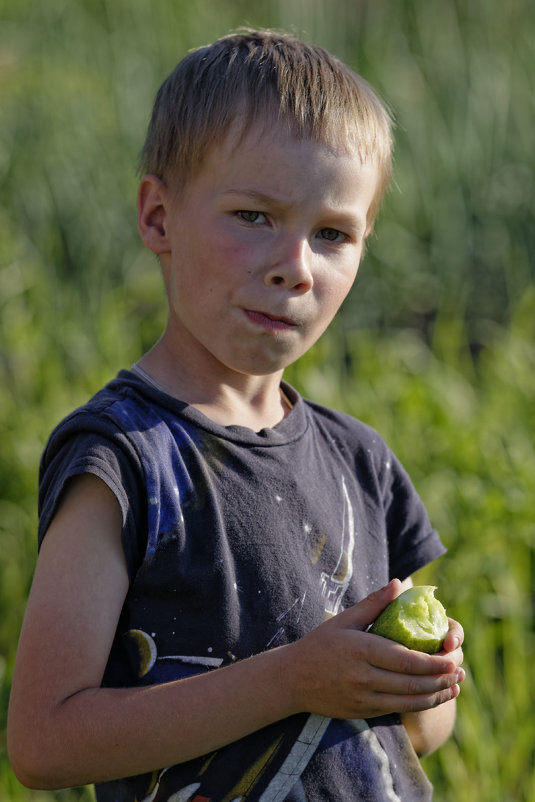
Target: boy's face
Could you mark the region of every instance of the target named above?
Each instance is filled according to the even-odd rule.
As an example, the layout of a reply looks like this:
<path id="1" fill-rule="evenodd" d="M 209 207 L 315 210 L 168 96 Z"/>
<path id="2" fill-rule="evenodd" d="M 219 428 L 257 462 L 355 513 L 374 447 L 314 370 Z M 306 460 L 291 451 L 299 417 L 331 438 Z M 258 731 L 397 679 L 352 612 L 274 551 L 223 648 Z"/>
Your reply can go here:
<path id="1" fill-rule="evenodd" d="M 338 153 L 322 143 L 297 139 L 278 126 L 250 131 L 239 145 L 232 137 L 209 153 L 204 163 L 178 197 L 160 183 L 163 215 L 161 244 L 151 248 L 160 253 L 169 301 L 169 322 L 166 334 L 178 355 L 187 353 L 201 369 L 213 370 L 216 361 L 219 370 L 255 375 L 266 375 L 279 372 L 306 352 L 326 329 L 354 282 L 367 233 L 367 213 L 377 185 L 377 170 L 373 164 L 362 164 L 358 156 L 341 149 Z"/>

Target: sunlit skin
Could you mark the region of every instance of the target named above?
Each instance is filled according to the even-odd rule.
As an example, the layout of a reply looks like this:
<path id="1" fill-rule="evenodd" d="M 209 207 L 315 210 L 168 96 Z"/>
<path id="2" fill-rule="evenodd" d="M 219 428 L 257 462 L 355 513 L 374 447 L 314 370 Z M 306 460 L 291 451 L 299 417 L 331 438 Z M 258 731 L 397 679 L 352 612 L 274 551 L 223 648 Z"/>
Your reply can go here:
<path id="1" fill-rule="evenodd" d="M 280 418 L 279 384 L 284 368 L 305 353 L 324 332 L 354 283 L 369 227 L 366 215 L 378 184 L 375 164 L 362 161 L 355 152 L 308 140 L 299 140 L 280 127 L 268 130 L 252 129 L 238 146 L 233 136 L 209 153 L 202 168 L 188 182 L 182 193 L 151 175 L 143 180 L 139 195 L 140 232 L 146 244 L 160 256 L 169 302 L 168 326 L 161 340 L 145 358 L 143 365 L 171 393 L 202 409 L 234 392 L 265 411 L 273 424 Z"/>

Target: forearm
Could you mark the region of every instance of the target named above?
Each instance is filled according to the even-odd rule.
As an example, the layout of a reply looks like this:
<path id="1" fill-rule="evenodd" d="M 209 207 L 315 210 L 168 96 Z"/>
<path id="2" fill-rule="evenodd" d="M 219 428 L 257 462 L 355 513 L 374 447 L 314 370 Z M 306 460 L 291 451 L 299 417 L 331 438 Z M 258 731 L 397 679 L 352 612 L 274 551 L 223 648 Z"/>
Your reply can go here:
<path id="1" fill-rule="evenodd" d="M 425 757 L 440 747 L 451 735 L 455 721 L 456 711 L 456 698 L 437 707 L 418 712 L 403 714 L 401 718 L 414 748 L 419 757 Z"/>
<path id="2" fill-rule="evenodd" d="M 135 688 L 88 688 L 73 695 L 34 722 L 34 727 L 26 726 L 20 739 L 14 733 L 11 753 L 16 756 L 12 766 L 22 782 L 30 787 L 57 788 L 93 783 L 147 772 L 188 760 L 221 747 L 294 712 L 292 695 L 283 681 L 283 665 L 286 646 L 207 674 L 165 684 Z"/>

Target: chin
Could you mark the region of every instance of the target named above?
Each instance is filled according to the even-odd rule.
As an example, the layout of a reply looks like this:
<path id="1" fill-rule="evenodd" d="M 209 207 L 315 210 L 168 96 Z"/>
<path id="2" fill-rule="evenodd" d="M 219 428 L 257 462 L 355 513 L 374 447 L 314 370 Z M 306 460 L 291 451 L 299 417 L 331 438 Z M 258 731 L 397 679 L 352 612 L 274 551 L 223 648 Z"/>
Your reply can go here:
<path id="1" fill-rule="evenodd" d="M 289 357 L 284 359 L 280 358 L 275 359 L 257 356 L 254 356 L 249 359 L 238 360 L 233 364 L 227 364 L 227 366 L 239 373 L 246 375 L 257 376 L 268 376 L 282 372 L 287 367 L 299 358 L 299 356 Z"/>

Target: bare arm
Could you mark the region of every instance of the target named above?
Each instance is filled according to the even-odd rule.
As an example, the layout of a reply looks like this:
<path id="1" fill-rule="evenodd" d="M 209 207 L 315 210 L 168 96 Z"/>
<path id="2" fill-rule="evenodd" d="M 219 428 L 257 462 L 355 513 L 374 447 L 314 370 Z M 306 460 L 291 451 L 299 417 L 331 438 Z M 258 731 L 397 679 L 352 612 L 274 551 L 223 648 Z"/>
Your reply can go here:
<path id="1" fill-rule="evenodd" d="M 100 688 L 101 682 L 128 585 L 127 571 L 120 542 L 121 520 L 119 505 L 110 490 L 96 477 L 84 476 L 71 483 L 45 538 L 37 566 L 18 651 L 8 722 L 8 747 L 13 768 L 22 782 L 32 787 L 53 788 L 91 783 L 147 772 L 204 754 L 295 712 L 308 711 L 335 717 L 369 717 L 389 712 L 418 711 L 446 702 L 458 693 L 457 661 L 452 655 L 426 656 L 362 631 L 400 591 L 396 581 L 312 631 L 301 640 L 203 675 L 151 687 L 127 688 Z"/>
<path id="2" fill-rule="evenodd" d="M 423 757 L 435 751 L 451 735 L 455 721 L 456 713 L 456 698 L 442 705 L 419 712 L 408 712 L 402 715 L 402 720 L 414 748 L 419 757 Z M 450 631 L 445 642 L 445 652 L 458 652 L 463 642 L 464 634 L 462 628 L 458 623 L 450 619 Z M 402 591 L 414 585 L 410 577 L 402 583 Z"/>

